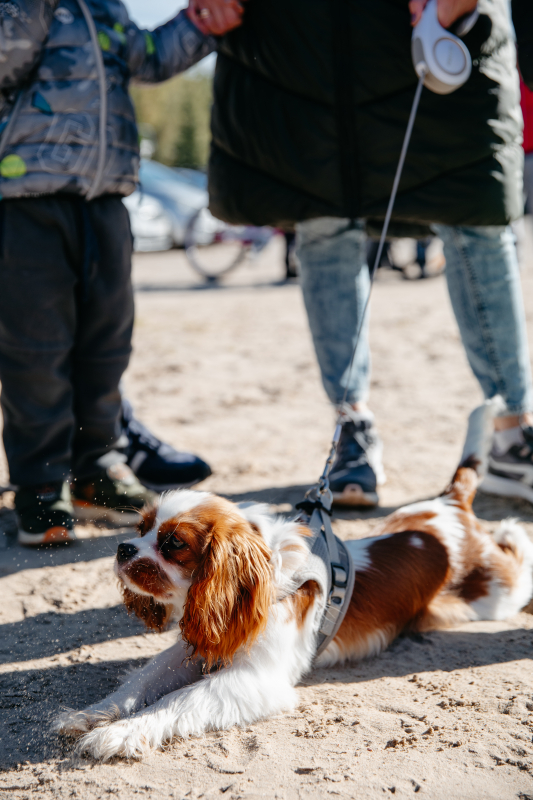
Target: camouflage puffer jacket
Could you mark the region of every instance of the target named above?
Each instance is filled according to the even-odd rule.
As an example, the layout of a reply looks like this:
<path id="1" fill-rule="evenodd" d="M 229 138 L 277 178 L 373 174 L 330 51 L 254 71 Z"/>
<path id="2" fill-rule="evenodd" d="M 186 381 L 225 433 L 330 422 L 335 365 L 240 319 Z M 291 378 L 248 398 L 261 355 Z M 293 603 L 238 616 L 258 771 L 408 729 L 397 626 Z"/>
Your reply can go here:
<path id="1" fill-rule="evenodd" d="M 8 198 L 67 192 L 91 198 L 104 194 L 128 195 L 135 189 L 139 162 L 138 139 L 133 106 L 127 90 L 130 78 L 145 82 L 160 82 L 186 69 L 214 50 L 215 40 L 200 33 L 183 12 L 151 32 L 140 30 L 129 18 L 121 0 L 4 0 L 0 5 L 0 196 Z"/>

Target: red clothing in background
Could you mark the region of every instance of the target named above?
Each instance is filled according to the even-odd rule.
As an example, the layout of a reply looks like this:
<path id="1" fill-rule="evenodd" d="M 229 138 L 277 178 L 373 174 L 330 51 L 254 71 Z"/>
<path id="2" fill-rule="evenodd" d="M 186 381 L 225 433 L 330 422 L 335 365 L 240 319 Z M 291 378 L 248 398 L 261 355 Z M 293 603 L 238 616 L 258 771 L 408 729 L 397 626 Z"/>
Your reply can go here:
<path id="1" fill-rule="evenodd" d="M 524 121 L 524 139 L 523 146 L 526 154 L 533 152 L 533 92 L 529 90 L 521 79 L 521 104 Z"/>

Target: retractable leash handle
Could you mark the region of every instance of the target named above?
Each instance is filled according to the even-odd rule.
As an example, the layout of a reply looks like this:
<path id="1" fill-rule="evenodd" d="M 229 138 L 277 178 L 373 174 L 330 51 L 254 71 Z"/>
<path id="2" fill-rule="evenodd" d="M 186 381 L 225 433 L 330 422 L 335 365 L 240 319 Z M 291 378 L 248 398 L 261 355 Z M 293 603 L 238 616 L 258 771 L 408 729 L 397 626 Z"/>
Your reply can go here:
<path id="1" fill-rule="evenodd" d="M 414 67 L 419 78 L 424 74 L 424 86 L 436 93 L 442 95 L 451 93 L 464 84 L 470 76 L 472 68 L 472 61 L 468 49 L 458 36 L 463 36 L 473 27 L 479 16 L 478 10 L 463 18 L 456 27 L 457 35 L 441 26 L 438 19 L 437 0 L 429 0 L 420 20 L 413 30 L 411 48 Z"/>

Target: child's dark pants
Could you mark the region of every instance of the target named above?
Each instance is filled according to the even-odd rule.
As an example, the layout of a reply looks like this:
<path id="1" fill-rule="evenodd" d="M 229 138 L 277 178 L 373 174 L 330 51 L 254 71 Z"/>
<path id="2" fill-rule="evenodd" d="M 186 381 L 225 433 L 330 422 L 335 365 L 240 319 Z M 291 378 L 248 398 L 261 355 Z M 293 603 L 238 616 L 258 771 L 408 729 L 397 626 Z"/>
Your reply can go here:
<path id="1" fill-rule="evenodd" d="M 4 442 L 12 483 L 21 486 L 65 480 L 68 476 L 87 477 L 97 472 L 95 461 L 116 444 L 120 434 L 120 405 L 119 381 L 129 361 L 133 320 L 133 300 L 131 282 L 131 260 L 132 244 L 128 213 L 119 196 L 104 196 L 88 203 L 75 196 L 65 194 L 0 202 L 0 358 L 1 404 L 4 420 Z"/>

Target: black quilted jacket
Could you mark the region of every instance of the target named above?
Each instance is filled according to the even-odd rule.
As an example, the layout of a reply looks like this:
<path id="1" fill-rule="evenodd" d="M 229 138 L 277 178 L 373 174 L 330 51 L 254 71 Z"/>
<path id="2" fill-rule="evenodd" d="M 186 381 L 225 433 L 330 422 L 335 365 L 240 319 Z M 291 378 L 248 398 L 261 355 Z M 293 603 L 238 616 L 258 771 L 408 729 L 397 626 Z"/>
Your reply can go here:
<path id="1" fill-rule="evenodd" d="M 209 171 L 211 211 L 230 222 L 288 226 L 299 220 L 325 215 L 383 219 L 417 81 L 410 56 L 411 28 L 406 0 L 249 0 L 244 26 L 221 39 L 215 78 L 212 123 L 213 140 Z M 471 225 L 503 224 L 523 214 L 521 120 L 515 50 L 507 0 L 480 0 L 480 19 L 464 40 L 473 56 L 473 72 L 466 85 L 451 95 L 441 96 L 424 89 L 394 213 L 396 223 L 431 222 Z"/>

